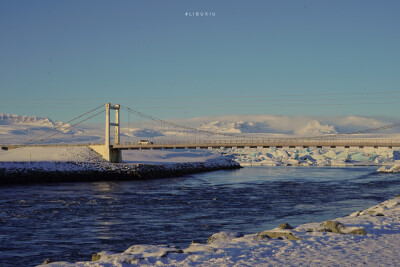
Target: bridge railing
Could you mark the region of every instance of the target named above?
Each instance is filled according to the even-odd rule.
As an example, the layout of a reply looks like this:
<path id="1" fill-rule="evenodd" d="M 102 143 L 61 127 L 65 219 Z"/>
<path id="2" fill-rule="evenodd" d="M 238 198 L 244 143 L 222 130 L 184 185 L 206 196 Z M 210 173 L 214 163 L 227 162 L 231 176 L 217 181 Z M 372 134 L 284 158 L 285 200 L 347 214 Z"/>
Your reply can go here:
<path id="1" fill-rule="evenodd" d="M 387 145 L 387 146 L 400 144 L 400 139 L 371 138 L 343 139 L 311 139 L 303 138 L 305 139 L 293 138 L 272 138 L 270 139 L 257 139 L 244 140 L 236 139 L 228 140 L 230 139 L 202 140 L 183 140 L 153 141 L 152 144 L 148 144 L 151 146 L 157 145 L 162 146 L 180 145 L 181 146 L 185 145 L 190 146 L 202 145 L 203 146 L 207 145 L 214 146 L 221 144 L 222 145 L 259 145 L 272 146 L 277 144 L 286 145 L 284 144 L 293 145 L 316 145 L 314 146 L 322 145 L 326 145 L 330 144 L 338 146 L 343 145 L 343 146 L 350 145 Z M 141 145 L 136 142 L 122 142 L 118 145 L 127 146 L 136 146 Z"/>

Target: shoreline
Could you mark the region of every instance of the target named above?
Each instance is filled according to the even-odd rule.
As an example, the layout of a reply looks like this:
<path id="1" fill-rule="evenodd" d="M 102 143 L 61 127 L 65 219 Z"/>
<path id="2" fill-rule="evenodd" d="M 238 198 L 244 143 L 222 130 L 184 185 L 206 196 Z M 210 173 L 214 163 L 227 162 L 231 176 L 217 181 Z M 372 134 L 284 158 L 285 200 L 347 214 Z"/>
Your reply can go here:
<path id="1" fill-rule="evenodd" d="M 92 162 L 77 162 L 71 161 L 63 162 L 59 161 L 49 162 L 44 161 L 38 162 L 0 162 L 0 185 L 36 184 L 41 183 L 76 182 L 111 181 L 123 181 L 140 180 L 157 179 L 179 177 L 186 175 L 211 171 L 237 169 L 242 168 L 239 164 L 232 160 L 227 158 L 220 158 L 199 162 L 178 163 L 160 164 L 131 164 L 127 163 L 115 164 L 100 162 L 96 163 Z"/>
<path id="2" fill-rule="evenodd" d="M 347 163 L 341 164 L 337 164 L 319 165 L 299 164 L 281 164 L 277 165 L 273 164 L 268 164 L 260 163 L 262 164 L 254 163 L 240 163 L 240 166 L 245 167 L 374 167 L 385 166 L 389 167 L 391 166 L 395 166 L 399 163 L 386 163 L 378 164 L 374 163 L 370 164 L 363 162 L 364 163 L 359 163 L 345 164 Z"/>
<path id="3" fill-rule="evenodd" d="M 104 251 L 93 254 L 91 261 L 71 263 L 67 262 L 53 262 L 49 259 L 42 265 L 51 266 L 121 266 L 125 264 L 129 266 L 209 266 L 213 265 L 234 266 L 291 266 L 295 265 L 314 266 L 335 266 L 339 263 L 344 266 L 364 265 L 369 266 L 377 266 L 400 265 L 400 259 L 397 252 L 400 247 L 400 195 L 361 211 L 355 211 L 350 215 L 322 222 L 315 222 L 303 224 L 293 228 L 287 224 L 282 224 L 276 228 L 258 233 L 246 235 L 233 232 L 221 232 L 213 234 L 205 243 L 193 243 L 185 249 L 166 245 L 134 245 L 119 253 Z"/>
<path id="4" fill-rule="evenodd" d="M 27 161 L 17 162 L 0 162 L 0 186 L 5 185 L 19 185 L 49 183 L 78 182 L 113 181 L 130 181 L 139 180 L 162 179 L 176 177 L 181 177 L 185 175 L 222 170 L 232 170 L 247 167 L 310 167 L 321 168 L 330 167 L 334 168 L 347 167 L 380 167 L 376 172 L 389 172 L 382 169 L 390 166 L 394 168 L 398 166 L 393 164 L 368 164 L 362 163 L 358 164 L 328 165 L 291 165 L 283 164 L 279 165 L 257 164 L 240 164 L 232 159 L 223 157 L 202 162 L 171 163 L 155 164 L 129 163 L 123 163 L 115 164 L 102 162 L 47 161 L 31 162 Z"/>

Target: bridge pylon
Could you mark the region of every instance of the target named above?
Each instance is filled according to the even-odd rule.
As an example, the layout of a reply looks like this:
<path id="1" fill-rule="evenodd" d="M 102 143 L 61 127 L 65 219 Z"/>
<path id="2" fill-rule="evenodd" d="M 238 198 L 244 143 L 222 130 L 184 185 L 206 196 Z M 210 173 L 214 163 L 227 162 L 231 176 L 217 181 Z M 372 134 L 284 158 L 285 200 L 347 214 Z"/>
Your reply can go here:
<path id="1" fill-rule="evenodd" d="M 110 127 L 113 126 L 115 127 L 114 144 L 119 144 L 120 140 L 120 118 L 119 114 L 120 106 L 121 105 L 117 104 L 113 106 L 109 103 L 105 103 L 106 111 L 106 123 L 105 128 L 105 146 L 109 147 L 111 143 L 110 140 Z M 114 123 L 110 123 L 110 109 L 115 110 L 115 121 Z"/>
<path id="2" fill-rule="evenodd" d="M 118 163 L 122 162 L 122 157 L 121 150 L 119 149 L 114 149 L 110 141 L 110 127 L 113 126 L 115 127 L 114 144 L 117 145 L 120 143 L 120 118 L 119 114 L 120 106 L 121 105 L 117 104 L 113 106 L 109 103 L 105 103 L 106 111 L 106 119 L 105 140 L 105 147 L 109 152 L 108 161 L 112 163 Z M 110 123 L 110 109 L 115 110 L 115 121 L 114 123 Z"/>
<path id="3" fill-rule="evenodd" d="M 100 146 L 95 145 L 90 147 L 98 153 L 101 154 L 104 159 L 112 163 L 122 163 L 122 158 L 121 149 L 113 148 L 113 145 L 111 145 L 111 141 L 110 130 L 111 126 L 115 127 L 114 145 L 118 145 L 120 142 L 120 113 L 119 115 L 120 106 L 119 104 L 113 105 L 107 103 L 105 104 L 106 110 L 105 136 L 105 144 Z M 110 122 L 110 110 L 115 110 L 115 122 L 113 123 Z"/>

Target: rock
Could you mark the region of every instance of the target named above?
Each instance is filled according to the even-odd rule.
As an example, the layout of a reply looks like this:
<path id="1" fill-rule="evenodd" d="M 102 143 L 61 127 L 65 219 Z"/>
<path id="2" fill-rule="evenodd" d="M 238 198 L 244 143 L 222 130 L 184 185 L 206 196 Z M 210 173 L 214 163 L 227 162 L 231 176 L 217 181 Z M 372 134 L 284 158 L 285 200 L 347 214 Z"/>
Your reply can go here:
<path id="1" fill-rule="evenodd" d="M 48 258 L 41 264 L 44 265 L 48 264 L 52 262 L 50 258 Z"/>
<path id="2" fill-rule="evenodd" d="M 283 230 L 288 229 L 293 229 L 293 228 L 290 224 L 286 223 L 281 223 L 283 224 L 280 224 L 278 228 Z"/>
<path id="3" fill-rule="evenodd" d="M 254 240 L 260 241 L 264 240 L 268 240 L 272 238 L 265 232 L 259 232 L 261 233 L 257 233 L 257 234 L 254 238 Z"/>
<path id="4" fill-rule="evenodd" d="M 320 231 L 323 232 L 327 232 L 340 233 L 342 230 L 344 226 L 344 225 L 336 221 L 331 221 L 330 220 L 323 222 L 320 226 L 322 227 Z"/>
<path id="5" fill-rule="evenodd" d="M 194 252 L 214 252 L 217 250 L 207 245 L 205 245 L 197 243 L 192 243 L 189 247 L 184 250 L 184 253 L 189 254 L 193 253 Z"/>
<path id="6" fill-rule="evenodd" d="M 289 240 L 301 240 L 301 238 L 295 236 L 291 233 L 287 233 L 286 236 Z"/>
<path id="7" fill-rule="evenodd" d="M 357 211 L 349 215 L 349 217 L 357 217 L 361 215 L 362 215 L 361 212 L 362 211 Z"/>
<path id="8" fill-rule="evenodd" d="M 255 240 L 263 240 L 273 238 L 273 239 L 282 238 L 286 237 L 287 239 L 292 240 L 299 240 L 301 239 L 295 236 L 290 232 L 269 231 L 263 231 L 265 232 L 261 232 L 256 235 Z"/>
<path id="9" fill-rule="evenodd" d="M 385 216 L 383 213 L 375 211 L 376 210 L 369 210 L 368 213 L 370 215 L 381 216 Z"/>
<path id="10" fill-rule="evenodd" d="M 123 260 L 122 264 L 123 263 L 129 264 L 133 264 L 137 265 L 139 260 L 143 260 L 145 258 L 140 257 L 138 258 L 127 259 Z"/>
<path id="11" fill-rule="evenodd" d="M 207 244 L 211 244 L 212 243 L 227 240 L 225 241 L 230 240 L 234 238 L 242 237 L 243 235 L 239 233 L 233 232 L 227 232 L 221 231 L 223 232 L 216 233 L 209 237 L 207 241 Z"/>
<path id="12" fill-rule="evenodd" d="M 366 230 L 362 227 L 347 227 L 344 225 L 336 221 L 332 221 L 328 220 L 320 224 L 320 225 L 317 229 L 318 232 L 328 232 L 344 234 L 364 235 L 366 235 Z"/>
<path id="13" fill-rule="evenodd" d="M 367 234 L 366 230 L 362 227 L 359 227 L 359 228 L 352 230 L 349 232 L 348 233 L 348 234 L 361 235 L 365 235 Z"/>
<path id="14" fill-rule="evenodd" d="M 96 253 L 92 255 L 92 261 L 96 261 L 100 260 L 101 257 L 102 256 Z"/>
<path id="15" fill-rule="evenodd" d="M 181 254 L 185 252 L 181 249 L 176 249 L 174 250 L 168 250 L 163 252 L 160 256 L 161 257 L 166 257 L 168 254 L 173 253 L 177 253 Z"/>

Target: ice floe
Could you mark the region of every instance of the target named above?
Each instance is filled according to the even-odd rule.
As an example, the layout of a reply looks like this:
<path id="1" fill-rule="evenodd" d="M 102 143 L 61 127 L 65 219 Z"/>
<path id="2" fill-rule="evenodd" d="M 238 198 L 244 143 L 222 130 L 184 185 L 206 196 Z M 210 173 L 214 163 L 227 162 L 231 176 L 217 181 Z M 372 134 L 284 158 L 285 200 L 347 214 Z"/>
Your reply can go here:
<path id="1" fill-rule="evenodd" d="M 271 147 L 269 148 L 228 148 L 213 150 L 216 153 L 234 156 L 234 159 L 243 166 L 277 166 L 282 165 L 297 166 L 343 166 L 366 165 L 395 165 L 400 164 L 400 153 L 398 149 L 390 148 L 315 148 L 281 148 Z"/>

